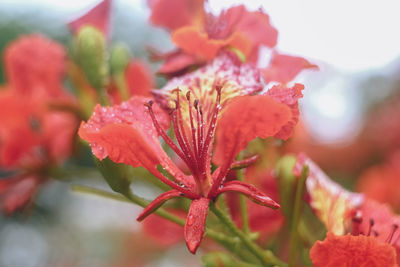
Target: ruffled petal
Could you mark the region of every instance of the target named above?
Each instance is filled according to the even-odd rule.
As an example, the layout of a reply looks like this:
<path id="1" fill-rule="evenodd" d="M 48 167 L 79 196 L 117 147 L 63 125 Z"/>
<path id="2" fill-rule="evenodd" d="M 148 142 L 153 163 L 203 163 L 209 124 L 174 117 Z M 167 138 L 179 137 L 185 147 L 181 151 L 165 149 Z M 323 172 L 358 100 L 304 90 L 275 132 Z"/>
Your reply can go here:
<path id="1" fill-rule="evenodd" d="M 205 14 L 203 10 L 204 0 L 148 0 L 148 3 L 152 11 L 150 21 L 155 25 L 164 27 L 169 30 L 174 30 L 181 27 L 191 25 L 201 25 L 204 19 Z"/>
<path id="2" fill-rule="evenodd" d="M 286 123 L 290 120 L 291 116 L 290 109 L 285 105 L 274 100 L 268 96 L 242 96 L 234 99 L 229 103 L 223 112 L 217 125 L 216 136 L 216 145 L 213 160 L 216 164 L 221 166 L 221 173 L 214 183 L 219 183 L 221 179 L 225 176 L 226 172 L 238 153 L 246 147 L 247 143 L 257 137 L 264 138 L 276 135 Z M 213 187 L 215 188 L 220 185 L 214 184 Z"/>
<path id="3" fill-rule="evenodd" d="M 309 69 L 314 69 L 318 70 L 319 69 L 317 65 L 311 63 L 302 57 L 298 57 L 286 55 L 275 53 L 273 56 L 271 61 L 268 67 L 262 70 L 262 75 L 265 81 L 269 82 L 273 81 L 278 82 L 285 84 L 293 80 L 302 70 Z"/>
<path id="4" fill-rule="evenodd" d="M 202 198 L 194 200 L 191 204 L 184 229 L 184 233 L 187 246 L 190 252 L 194 254 L 199 246 L 204 234 L 205 228 L 205 224 L 207 216 L 207 212 L 209 205 L 210 199 L 206 198 Z"/>
<path id="5" fill-rule="evenodd" d="M 344 236 L 336 236 L 332 233 L 328 233 L 324 241 L 317 241 L 311 249 L 310 251 L 310 255 L 312 262 L 315 267 L 353 266 L 360 266 L 379 267 L 384 266 L 393 267 L 397 266 L 396 261 L 396 253 L 394 248 L 390 244 L 379 242 L 375 237 L 362 235 L 354 236 L 349 234 Z"/>
<path id="6" fill-rule="evenodd" d="M 168 200 L 169 200 L 173 198 L 184 196 L 183 195 L 180 191 L 176 190 L 170 190 L 160 195 L 148 205 L 146 206 L 137 218 L 137 221 L 141 221 L 144 219 L 156 210 L 161 206 Z"/>
<path id="7" fill-rule="evenodd" d="M 309 196 L 309 203 L 311 207 L 327 229 L 329 231 L 337 235 L 341 235 L 344 234 L 351 229 L 352 224 L 352 220 L 357 209 L 361 206 L 364 201 L 364 196 L 360 194 L 349 192 L 333 181 L 312 161 L 304 154 L 300 154 L 297 159 L 297 161 L 293 171 L 295 175 L 299 175 L 301 172 L 304 166 L 308 166 L 309 170 L 308 176 L 306 182 L 306 189 Z"/>
<path id="8" fill-rule="evenodd" d="M 73 21 L 68 24 L 70 28 L 73 33 L 77 33 L 82 26 L 91 26 L 101 31 L 104 35 L 108 35 L 109 30 L 110 18 L 111 0 L 102 0 L 101 2 L 82 16 Z"/>
<path id="9" fill-rule="evenodd" d="M 262 192 L 253 186 L 249 184 L 239 181 L 231 181 L 224 183 L 224 184 L 222 188 L 218 189 L 217 194 L 218 195 L 225 192 L 236 192 L 244 194 L 246 196 L 254 202 L 260 205 L 266 206 L 272 208 L 272 209 L 276 209 L 280 208 L 280 205 L 273 200 Z"/>
<path id="10" fill-rule="evenodd" d="M 90 143 L 94 155 L 101 160 L 108 156 L 113 162 L 129 164 L 135 167 L 143 166 L 156 176 L 156 165 L 160 164 L 177 180 L 181 182 L 191 189 L 195 185 L 191 180 L 179 170 L 163 150 L 159 141 L 157 132 L 154 126 L 150 115 L 144 104 L 151 100 L 149 98 L 137 96 L 121 104 L 110 107 L 103 107 L 97 105 L 93 114 L 87 123 L 82 123 L 79 130 L 80 137 Z M 160 125 L 163 129 L 169 128 L 169 118 L 167 113 L 162 110 L 159 106 L 153 104 L 153 110 Z M 173 185 L 165 180 L 169 185 Z"/>
<path id="11" fill-rule="evenodd" d="M 298 100 L 299 98 L 303 97 L 302 90 L 304 89 L 304 85 L 300 84 L 296 84 L 290 88 L 286 88 L 279 85 L 273 87 L 266 92 L 266 95 L 271 96 L 275 100 L 281 103 L 285 104 L 290 108 L 292 116 L 290 120 L 282 128 L 275 136 L 276 137 L 285 140 L 292 136 L 293 130 L 299 119 L 299 115 Z"/>
<path id="12" fill-rule="evenodd" d="M 125 75 L 127 84 L 130 92 L 130 96 L 150 96 L 152 90 L 154 86 L 154 80 L 150 70 L 146 64 L 138 60 L 130 62 L 126 69 Z"/>

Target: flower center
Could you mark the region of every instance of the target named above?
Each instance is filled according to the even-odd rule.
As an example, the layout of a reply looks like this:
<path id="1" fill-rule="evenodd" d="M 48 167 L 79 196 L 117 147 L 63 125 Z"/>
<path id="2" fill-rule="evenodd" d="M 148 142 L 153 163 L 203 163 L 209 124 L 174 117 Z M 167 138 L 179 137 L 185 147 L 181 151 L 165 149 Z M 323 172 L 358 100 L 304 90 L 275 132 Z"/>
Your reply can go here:
<path id="1" fill-rule="evenodd" d="M 210 169 L 210 165 L 211 145 L 213 141 L 216 123 L 220 108 L 221 94 L 221 86 L 214 86 L 217 93 L 217 98 L 208 123 L 204 121 L 202 108 L 197 98 L 193 102 L 189 90 L 185 97 L 180 96 L 181 90 L 175 89 L 177 96 L 175 102 L 175 106 L 170 113 L 172 123 L 174 132 L 178 145 L 174 143 L 170 137 L 162 130 L 152 109 L 153 102 L 149 101 L 146 105 L 148 109 L 154 125 L 158 133 L 172 150 L 183 160 L 191 172 L 196 183 L 199 194 L 203 195 L 207 194 L 211 184 Z M 189 118 L 190 124 L 185 123 L 182 114 L 181 101 L 187 101 L 188 106 Z"/>

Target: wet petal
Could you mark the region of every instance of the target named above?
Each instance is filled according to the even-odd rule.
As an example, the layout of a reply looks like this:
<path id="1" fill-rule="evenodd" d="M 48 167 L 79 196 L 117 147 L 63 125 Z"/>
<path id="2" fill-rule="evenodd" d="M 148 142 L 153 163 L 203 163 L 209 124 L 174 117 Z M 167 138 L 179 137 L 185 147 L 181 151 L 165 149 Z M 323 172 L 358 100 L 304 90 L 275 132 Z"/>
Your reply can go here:
<path id="1" fill-rule="evenodd" d="M 302 71 L 306 69 L 314 69 L 318 70 L 319 69 L 317 65 L 312 64 L 304 58 L 286 55 L 275 53 L 273 56 L 271 61 L 268 67 L 262 70 L 262 75 L 266 82 L 270 82 L 272 81 L 279 82 L 285 84 L 291 81 Z"/>
<path id="2" fill-rule="evenodd" d="M 186 242 L 188 248 L 191 253 L 195 254 L 197 249 L 199 246 L 204 234 L 205 228 L 205 224 L 207 216 L 207 212 L 209 205 L 209 199 L 205 198 L 201 198 L 199 199 L 193 200 L 192 204 L 191 204 L 184 229 L 185 238 Z"/>
<path id="3" fill-rule="evenodd" d="M 273 200 L 262 192 L 253 186 L 249 184 L 239 181 L 232 181 L 224 183 L 223 187 L 219 189 L 217 193 L 218 195 L 225 192 L 236 192 L 241 193 L 245 195 L 254 202 L 260 205 L 266 206 L 272 208 L 272 209 L 276 209 L 280 208 L 280 205 Z"/>
<path id="4" fill-rule="evenodd" d="M 183 183 L 191 189 L 194 183 L 179 170 L 163 150 L 159 141 L 157 132 L 147 109 L 144 105 L 151 99 L 137 96 L 128 101 L 124 102 L 120 105 L 109 107 L 96 106 L 94 113 L 87 123 L 82 123 L 79 132 L 80 137 L 90 143 L 92 150 L 96 157 L 101 160 L 108 156 L 113 162 L 129 164 L 135 167 L 143 166 L 154 174 L 156 165 L 160 164 L 179 181 Z M 153 104 L 153 110 L 161 127 L 166 130 L 169 126 L 169 116 L 158 106 Z"/>
<path id="5" fill-rule="evenodd" d="M 137 221 L 141 221 L 144 219 L 156 210 L 161 206 L 168 200 L 169 200 L 173 198 L 184 196 L 183 195 L 180 191 L 176 190 L 170 190 L 160 195 L 147 206 L 146 206 L 137 218 Z"/>
<path id="6" fill-rule="evenodd" d="M 301 84 L 296 84 L 290 88 L 286 88 L 278 85 L 273 87 L 266 92 L 266 95 L 271 96 L 275 100 L 281 103 L 285 104 L 290 108 L 292 116 L 290 120 L 282 128 L 275 136 L 276 137 L 285 140 L 292 136 L 293 130 L 299 119 L 299 115 L 298 100 L 303 97 L 302 91 L 305 87 Z"/>
<path id="7" fill-rule="evenodd" d="M 268 96 L 242 96 L 234 99 L 229 103 L 223 112 L 218 123 L 216 133 L 216 145 L 213 160 L 216 164 L 221 166 L 222 171 L 217 180 L 221 179 L 226 173 L 227 169 L 233 161 L 237 154 L 246 147 L 247 143 L 257 137 L 264 138 L 276 135 L 281 129 L 291 118 L 290 110 L 287 106 L 274 100 Z M 215 184 L 214 187 L 219 186 Z"/>
<path id="8" fill-rule="evenodd" d="M 105 35 L 107 35 L 109 31 L 110 18 L 111 0 L 102 0 L 101 2 L 82 16 L 73 21 L 68 24 L 73 33 L 77 33 L 82 26 L 90 26 L 94 27 L 99 30 Z"/>

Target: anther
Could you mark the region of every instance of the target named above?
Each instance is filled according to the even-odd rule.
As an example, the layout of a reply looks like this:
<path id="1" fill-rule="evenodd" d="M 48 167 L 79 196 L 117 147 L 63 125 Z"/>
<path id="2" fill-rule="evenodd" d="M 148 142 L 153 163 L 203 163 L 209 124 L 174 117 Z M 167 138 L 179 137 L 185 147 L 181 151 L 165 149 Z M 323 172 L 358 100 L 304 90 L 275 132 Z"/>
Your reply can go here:
<path id="1" fill-rule="evenodd" d="M 386 241 L 386 242 L 390 244 L 394 235 L 398 228 L 398 225 L 397 224 L 393 224 L 392 229 Z"/>
<path id="2" fill-rule="evenodd" d="M 372 228 L 374 225 L 374 220 L 371 218 L 370 217 L 369 223 L 369 227 L 368 231 L 367 236 L 370 236 Z"/>

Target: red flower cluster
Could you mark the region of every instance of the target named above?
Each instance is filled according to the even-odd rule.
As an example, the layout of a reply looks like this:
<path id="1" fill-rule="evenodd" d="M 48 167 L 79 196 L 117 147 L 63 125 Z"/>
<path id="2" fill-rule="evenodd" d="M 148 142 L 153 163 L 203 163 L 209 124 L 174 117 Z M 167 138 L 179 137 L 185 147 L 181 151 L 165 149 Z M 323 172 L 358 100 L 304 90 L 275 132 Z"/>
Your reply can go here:
<path id="1" fill-rule="evenodd" d="M 158 91 L 155 99 L 136 97 L 120 105 L 107 108 L 97 106 L 93 115 L 88 122 L 82 124 L 79 133 L 82 138 L 90 143 L 94 154 L 101 160 L 108 156 L 114 162 L 129 164 L 134 167 L 143 166 L 164 183 L 173 189 L 159 196 L 139 215 L 138 220 L 142 220 L 169 199 L 177 197 L 186 197 L 192 200 L 185 227 L 185 237 L 189 250 L 194 253 L 197 249 L 203 236 L 209 202 L 215 200 L 221 193 L 232 191 L 244 194 L 256 203 L 277 209 L 278 204 L 251 185 L 237 181 L 225 182 L 225 178 L 232 165 L 236 165 L 235 158 L 238 153 L 245 148 L 248 142 L 257 137 L 265 138 L 271 136 L 276 136 L 284 139 L 288 138 L 297 119 L 297 100 L 301 95 L 302 85 L 296 84 L 293 88 L 273 87 L 266 94 L 252 95 L 262 89 L 258 70 L 250 64 L 242 64 L 234 54 L 223 54 L 208 65 L 192 73 L 171 80 L 162 90 Z M 174 152 L 185 162 L 190 174 L 183 173 L 171 160 L 161 147 L 159 136 L 161 136 Z M 177 145 L 165 132 L 171 120 L 177 143 Z M 173 176 L 172 181 L 157 170 L 156 165 L 160 165 Z M 219 167 L 212 172 L 211 161 Z M 164 110 L 169 110 L 169 116 Z"/>
<path id="2" fill-rule="evenodd" d="M 243 5 L 235 6 L 223 11 L 217 16 L 205 10 L 205 0 L 149 0 L 148 2 L 152 11 L 150 20 L 153 24 L 164 27 L 171 32 L 171 38 L 178 49 L 164 55 L 156 55 L 155 58 L 166 60 L 158 72 L 169 75 L 185 72 L 192 66 L 201 65 L 214 59 L 221 51 L 230 50 L 237 52 L 243 60 L 257 63 L 260 46 L 272 48 L 277 44 L 278 31 L 270 24 L 269 16 L 261 10 L 255 11 L 248 11 Z M 266 81 L 276 81 L 284 84 L 292 80 L 301 70 L 309 68 L 319 68 L 302 58 L 283 55 L 275 51 L 269 66 L 261 72 Z"/>
<path id="3" fill-rule="evenodd" d="M 65 63 L 65 52 L 62 46 L 39 35 L 30 35 L 19 39 L 7 47 L 4 57 L 5 67 L 8 83 L 0 93 L 0 105 L 2 109 L 0 116 L 0 166 L 4 169 L 9 169 L 16 172 L 12 178 L 0 180 L 0 196 L 2 209 L 8 213 L 12 212 L 27 203 L 35 192 L 38 186 L 47 178 L 46 173 L 48 167 L 58 164 L 71 154 L 73 137 L 76 132 L 77 122 L 76 117 L 65 111 L 55 110 L 54 106 L 74 105 L 71 97 L 66 94 L 62 87 L 62 79 Z"/>

